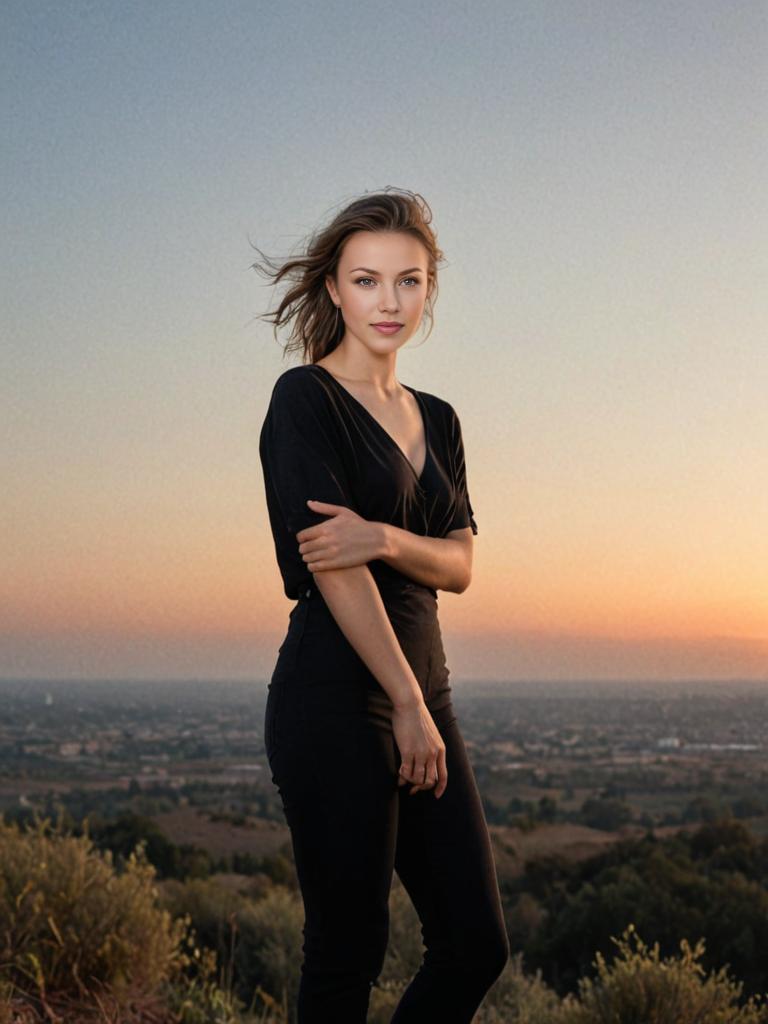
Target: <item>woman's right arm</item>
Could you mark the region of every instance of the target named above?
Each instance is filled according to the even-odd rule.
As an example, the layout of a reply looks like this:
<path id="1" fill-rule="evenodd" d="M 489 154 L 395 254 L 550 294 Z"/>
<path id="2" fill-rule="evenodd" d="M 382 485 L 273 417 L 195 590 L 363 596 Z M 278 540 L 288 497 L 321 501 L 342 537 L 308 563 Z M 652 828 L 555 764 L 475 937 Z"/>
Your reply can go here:
<path id="1" fill-rule="evenodd" d="M 393 705 L 393 732 L 401 756 L 400 783 L 412 782 L 411 794 L 435 785 L 435 797 L 441 796 L 447 786 L 447 770 L 444 743 L 424 701 L 420 687 L 400 645 L 388 616 L 379 591 L 367 564 L 342 569 L 321 571 L 314 574 L 313 579 L 343 634 L 389 696 Z"/>

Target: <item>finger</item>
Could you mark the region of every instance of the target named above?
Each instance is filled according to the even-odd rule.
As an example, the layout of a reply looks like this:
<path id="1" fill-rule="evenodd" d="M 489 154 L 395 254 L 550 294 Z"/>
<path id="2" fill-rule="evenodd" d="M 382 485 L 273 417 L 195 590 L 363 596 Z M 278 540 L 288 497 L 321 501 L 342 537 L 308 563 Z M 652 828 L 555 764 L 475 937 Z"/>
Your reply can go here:
<path id="1" fill-rule="evenodd" d="M 398 785 L 405 785 L 410 779 L 412 764 L 412 758 L 402 761 L 399 770 L 399 774 Z"/>
<path id="2" fill-rule="evenodd" d="M 432 788 L 436 783 L 436 777 L 437 771 L 435 761 L 433 758 L 431 761 L 427 761 L 424 766 L 423 779 L 420 775 L 417 787 L 420 789 Z"/>
<path id="3" fill-rule="evenodd" d="M 307 499 L 307 504 L 315 507 L 318 509 L 331 509 L 340 510 L 347 507 L 312 499 Z"/>
<path id="4" fill-rule="evenodd" d="M 415 757 L 413 757 L 408 759 L 408 771 L 404 773 L 405 777 L 404 782 L 415 784 L 411 790 L 409 795 L 412 795 L 418 789 L 419 773 L 415 763 Z"/>
<path id="5" fill-rule="evenodd" d="M 421 768 L 415 772 L 412 780 L 417 784 L 411 789 L 409 796 L 430 785 L 427 775 L 428 763 L 426 761 Z"/>
<path id="6" fill-rule="evenodd" d="M 413 795 L 417 792 L 431 790 L 433 787 L 433 782 L 429 781 L 423 784 L 414 786 L 411 790 L 409 795 Z"/>
<path id="7" fill-rule="evenodd" d="M 434 791 L 435 798 L 440 798 L 443 794 L 447 786 L 448 775 L 445 749 L 443 748 L 438 752 L 437 761 L 437 772 L 438 780 L 437 785 Z"/>
<path id="8" fill-rule="evenodd" d="M 305 544 L 300 546 L 300 555 L 308 569 L 314 564 L 317 564 L 321 560 L 323 552 L 323 547 L 314 542 L 305 542 Z M 301 550 L 302 546 L 305 550 Z"/>

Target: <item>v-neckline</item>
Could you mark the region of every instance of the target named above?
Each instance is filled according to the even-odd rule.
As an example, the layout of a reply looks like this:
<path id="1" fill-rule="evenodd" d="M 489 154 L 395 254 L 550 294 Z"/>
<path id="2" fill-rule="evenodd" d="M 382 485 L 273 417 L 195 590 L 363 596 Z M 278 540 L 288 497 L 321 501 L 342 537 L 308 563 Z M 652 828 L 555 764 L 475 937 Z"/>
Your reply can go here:
<path id="1" fill-rule="evenodd" d="M 420 475 L 401 447 L 364 404 L 357 399 L 335 376 L 323 366 L 317 363 L 310 363 L 309 365 L 320 370 L 332 380 L 363 412 L 379 429 L 388 439 L 393 447 L 398 451 L 412 472 L 418 485 L 421 486 L 430 456 L 430 448 L 427 416 L 421 398 L 416 389 L 405 384 L 401 385 L 414 395 L 422 418 L 425 446 L 425 455 L 424 464 Z"/>

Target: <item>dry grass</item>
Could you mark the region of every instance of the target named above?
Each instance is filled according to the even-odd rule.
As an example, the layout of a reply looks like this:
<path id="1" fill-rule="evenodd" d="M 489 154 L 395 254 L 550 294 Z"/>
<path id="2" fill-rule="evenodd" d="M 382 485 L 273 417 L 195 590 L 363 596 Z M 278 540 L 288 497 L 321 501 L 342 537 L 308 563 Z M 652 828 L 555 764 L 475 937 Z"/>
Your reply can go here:
<path id="1" fill-rule="evenodd" d="M 211 821 L 207 813 L 195 807 L 186 806 L 151 816 L 169 839 L 178 845 L 191 843 L 204 849 L 214 857 L 229 855 L 235 853 L 250 853 L 256 856 L 272 856 L 279 852 L 291 836 L 286 824 L 254 818 L 247 826 L 235 825 L 227 821 Z"/>
<path id="2" fill-rule="evenodd" d="M 221 1003 L 219 1016 L 201 1016 L 196 1020 L 225 1022 L 233 1018 L 210 978 L 215 967 L 195 945 L 187 918 L 175 918 L 158 904 L 154 868 L 146 860 L 140 846 L 117 871 L 110 852 L 102 853 L 94 848 L 89 837 L 69 835 L 46 819 L 25 830 L 0 820 L 0 1024 L 42 1020 L 57 1024 L 98 1021 L 107 1024 L 195 1024 L 196 1019 L 184 1010 L 184 1000 L 191 991 L 202 1007 Z"/>

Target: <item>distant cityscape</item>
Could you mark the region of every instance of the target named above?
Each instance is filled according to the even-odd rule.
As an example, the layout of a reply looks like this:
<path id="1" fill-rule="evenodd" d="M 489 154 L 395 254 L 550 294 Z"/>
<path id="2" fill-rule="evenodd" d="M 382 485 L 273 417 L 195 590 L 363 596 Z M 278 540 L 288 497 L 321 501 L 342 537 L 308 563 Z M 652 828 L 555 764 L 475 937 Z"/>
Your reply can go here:
<path id="1" fill-rule="evenodd" d="M 550 818 L 584 822 L 584 803 L 602 800 L 622 801 L 621 821 L 646 827 L 668 825 L 707 816 L 707 805 L 759 820 L 767 812 L 768 752 L 765 741 L 768 712 L 768 684 L 730 682 L 716 683 L 461 683 L 453 686 L 454 703 L 481 788 L 490 823 L 517 825 L 521 814 L 537 814 L 544 800 Z M 6 681 L 0 682 L 0 807 L 37 806 L 75 786 L 92 791 L 111 788 L 178 790 L 199 782 L 228 789 L 256 785 L 274 796 L 263 745 L 265 683 Z"/>

